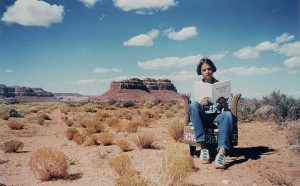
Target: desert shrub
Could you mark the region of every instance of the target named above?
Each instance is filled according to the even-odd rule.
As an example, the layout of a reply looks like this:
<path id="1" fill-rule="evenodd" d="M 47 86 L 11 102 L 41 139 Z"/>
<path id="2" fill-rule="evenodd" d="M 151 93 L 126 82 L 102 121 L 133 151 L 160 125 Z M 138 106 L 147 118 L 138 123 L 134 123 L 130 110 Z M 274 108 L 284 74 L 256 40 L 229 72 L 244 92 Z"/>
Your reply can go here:
<path id="1" fill-rule="evenodd" d="M 133 140 L 135 144 L 140 148 L 138 149 L 143 149 L 143 148 L 147 149 L 151 148 L 155 148 L 154 144 L 155 140 L 154 135 L 150 133 L 138 133 L 136 137 Z"/>
<path id="2" fill-rule="evenodd" d="M 122 102 L 122 107 L 123 107 L 127 108 L 135 106 L 135 102 L 130 100 Z"/>
<path id="3" fill-rule="evenodd" d="M 126 174 L 129 175 L 133 176 L 134 175 L 134 171 L 133 171 L 130 158 L 126 155 L 122 155 L 115 157 L 111 159 L 110 158 L 109 164 L 114 170 L 116 172 L 121 176 Z"/>
<path id="4" fill-rule="evenodd" d="M 68 119 L 63 122 L 69 127 L 73 126 L 74 124 L 75 123 L 71 120 Z"/>
<path id="5" fill-rule="evenodd" d="M 104 131 L 104 126 L 96 119 L 90 119 L 86 121 L 86 128 L 92 129 L 96 131 L 94 132 L 97 133 Z"/>
<path id="6" fill-rule="evenodd" d="M 97 107 L 95 107 L 95 105 L 90 104 L 86 104 L 82 106 L 82 111 L 86 112 L 90 112 L 94 113 L 98 111 Z"/>
<path id="7" fill-rule="evenodd" d="M 138 175 L 125 174 L 123 175 L 118 177 L 115 181 L 115 185 L 118 186 L 146 186 L 150 184 L 145 180 L 145 179 Z"/>
<path id="8" fill-rule="evenodd" d="M 155 118 L 155 116 L 152 112 L 148 111 L 145 111 L 141 113 L 141 116 L 147 119 Z"/>
<path id="9" fill-rule="evenodd" d="M 16 140 L 10 140 L 3 142 L 3 144 L 1 144 L 0 148 L 3 152 L 8 153 L 17 152 L 17 150 L 22 149 L 24 147 L 24 143 L 20 141 Z"/>
<path id="10" fill-rule="evenodd" d="M 38 117 L 37 122 L 39 125 L 43 125 L 44 123 L 44 118 Z"/>
<path id="11" fill-rule="evenodd" d="M 116 142 L 116 143 L 120 148 L 123 152 L 128 151 L 131 149 L 130 146 L 130 142 L 124 139 L 122 139 Z"/>
<path id="12" fill-rule="evenodd" d="M 10 117 L 22 117 L 22 116 L 17 110 L 13 109 L 12 108 L 9 112 Z"/>
<path id="13" fill-rule="evenodd" d="M 73 139 L 75 135 L 75 134 L 79 132 L 76 128 L 68 128 L 65 132 L 65 134 L 68 140 L 73 140 Z"/>
<path id="14" fill-rule="evenodd" d="M 83 144 L 85 140 L 85 136 L 83 135 L 79 132 L 75 133 L 73 137 L 73 141 L 75 141 L 75 143 L 79 145 Z"/>
<path id="15" fill-rule="evenodd" d="M 252 99 L 240 98 L 240 100 L 238 106 L 238 118 L 239 120 L 243 120 L 250 121 L 255 119 L 255 113 L 257 109 L 261 107 L 261 102 L 257 99 Z"/>
<path id="16" fill-rule="evenodd" d="M 120 122 L 120 120 L 119 119 L 115 117 L 112 117 L 107 120 L 107 124 L 111 127 L 113 127 L 119 124 Z"/>
<path id="17" fill-rule="evenodd" d="M 158 185 L 184 185 L 184 182 L 189 175 L 191 174 L 193 166 L 194 166 L 192 157 L 187 153 L 179 152 L 177 147 L 172 146 L 168 146 L 165 152 L 161 162 L 160 171 L 161 175 L 158 180 Z"/>
<path id="18" fill-rule="evenodd" d="M 38 117 L 45 119 L 43 120 L 51 120 L 49 116 L 47 114 L 43 113 Z"/>
<path id="19" fill-rule="evenodd" d="M 300 105 L 298 105 L 298 103 L 294 98 L 290 97 L 285 94 L 280 92 L 279 90 L 277 91 L 274 90 L 269 96 L 264 96 L 262 99 L 262 104 L 267 104 L 272 106 L 273 108 L 274 106 L 274 112 L 275 120 L 278 125 L 282 125 L 284 121 L 285 121 L 290 118 L 288 118 L 289 109 L 294 107 L 298 107 L 298 109 L 300 109 Z M 296 109 L 294 108 L 294 110 L 298 110 Z"/>
<path id="20" fill-rule="evenodd" d="M 269 105 L 264 105 L 262 106 L 255 111 L 255 116 L 257 119 L 264 120 L 270 120 L 274 119 L 274 107 L 273 107 Z"/>
<path id="21" fill-rule="evenodd" d="M 295 121 L 299 119 L 300 117 L 300 103 L 299 106 L 294 106 L 290 107 L 287 114 L 287 118 L 292 121 Z"/>
<path id="22" fill-rule="evenodd" d="M 109 132 L 102 132 L 104 133 L 100 133 L 98 136 L 97 142 L 102 144 L 106 146 L 109 145 L 111 145 L 113 142 L 113 134 L 112 134 Z"/>
<path id="23" fill-rule="evenodd" d="M 85 140 L 83 144 L 85 146 L 90 146 L 95 145 L 98 143 L 94 140 L 96 139 L 92 136 L 86 136 Z"/>
<path id="24" fill-rule="evenodd" d="M 184 137 L 184 130 L 185 124 L 179 121 L 179 119 L 178 119 L 174 121 L 173 121 L 169 127 L 168 128 L 168 132 L 171 137 L 177 141 L 182 141 Z"/>
<path id="25" fill-rule="evenodd" d="M 128 123 L 127 123 L 125 128 L 126 132 L 133 133 L 137 132 L 139 125 L 139 123 L 137 122 L 130 122 Z"/>
<path id="26" fill-rule="evenodd" d="M 289 124 L 289 129 L 291 133 L 292 134 L 288 137 L 288 141 L 289 145 L 291 145 L 296 146 L 300 151 L 300 122 L 293 122 Z"/>
<path id="27" fill-rule="evenodd" d="M 68 159 L 64 153 L 56 149 L 52 148 L 43 148 L 39 149 L 31 155 L 29 164 L 31 169 L 37 178 L 43 181 L 46 181 L 51 179 L 52 178 L 60 178 L 65 176 L 67 172 L 68 168 L 68 163 L 67 159 Z"/>
<path id="28" fill-rule="evenodd" d="M 150 108 L 149 109 L 159 104 L 161 102 L 157 99 L 155 100 L 148 100 L 144 103 L 144 107 L 146 108 Z"/>
<path id="29" fill-rule="evenodd" d="M 1 116 L 1 117 L 3 120 L 7 120 L 11 117 L 10 116 L 8 113 L 3 113 Z"/>
<path id="30" fill-rule="evenodd" d="M 24 125 L 21 120 L 11 120 L 10 122 L 9 120 L 8 126 L 10 129 L 15 130 L 20 130 L 24 128 Z"/>
<path id="31" fill-rule="evenodd" d="M 174 112 L 170 111 L 166 111 L 168 112 L 165 112 L 165 116 L 168 118 L 174 117 Z"/>

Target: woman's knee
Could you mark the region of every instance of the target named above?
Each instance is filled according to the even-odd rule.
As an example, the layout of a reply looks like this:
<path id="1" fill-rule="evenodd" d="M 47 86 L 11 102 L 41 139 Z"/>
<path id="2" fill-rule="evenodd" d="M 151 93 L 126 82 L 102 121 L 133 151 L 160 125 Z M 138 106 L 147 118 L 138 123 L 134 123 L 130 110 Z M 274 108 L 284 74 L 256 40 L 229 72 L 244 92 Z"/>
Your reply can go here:
<path id="1" fill-rule="evenodd" d="M 196 111 L 194 110 L 200 111 L 201 109 L 202 108 L 200 103 L 196 102 L 191 102 L 193 103 L 190 103 L 189 107 L 190 111 Z"/>

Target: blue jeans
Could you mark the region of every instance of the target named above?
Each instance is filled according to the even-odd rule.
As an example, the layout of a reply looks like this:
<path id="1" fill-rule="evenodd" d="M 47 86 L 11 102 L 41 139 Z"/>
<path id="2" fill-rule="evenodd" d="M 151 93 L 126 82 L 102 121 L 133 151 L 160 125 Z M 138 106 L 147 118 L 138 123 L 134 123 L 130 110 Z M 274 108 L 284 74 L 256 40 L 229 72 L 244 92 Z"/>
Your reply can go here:
<path id="1" fill-rule="evenodd" d="M 233 122 L 232 113 L 229 111 L 225 111 L 211 118 L 211 122 L 215 123 L 218 127 L 219 130 L 218 135 L 218 148 L 223 147 L 226 149 L 230 151 L 232 146 L 231 139 L 232 138 Z M 196 142 L 199 143 L 205 142 L 205 121 L 208 119 L 205 119 L 205 114 L 200 103 L 196 102 L 192 102 L 189 106 L 189 113 L 190 119 L 193 125 L 195 133 Z"/>

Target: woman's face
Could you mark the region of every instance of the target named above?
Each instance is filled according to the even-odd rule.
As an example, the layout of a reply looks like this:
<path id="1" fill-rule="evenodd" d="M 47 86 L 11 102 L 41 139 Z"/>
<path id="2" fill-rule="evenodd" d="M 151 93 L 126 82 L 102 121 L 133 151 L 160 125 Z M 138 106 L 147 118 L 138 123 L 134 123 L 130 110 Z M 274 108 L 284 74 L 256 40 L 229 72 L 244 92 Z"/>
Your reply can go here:
<path id="1" fill-rule="evenodd" d="M 201 73 L 205 81 L 206 82 L 210 82 L 210 84 L 213 78 L 213 72 L 212 68 L 209 64 L 205 63 L 201 66 Z"/>

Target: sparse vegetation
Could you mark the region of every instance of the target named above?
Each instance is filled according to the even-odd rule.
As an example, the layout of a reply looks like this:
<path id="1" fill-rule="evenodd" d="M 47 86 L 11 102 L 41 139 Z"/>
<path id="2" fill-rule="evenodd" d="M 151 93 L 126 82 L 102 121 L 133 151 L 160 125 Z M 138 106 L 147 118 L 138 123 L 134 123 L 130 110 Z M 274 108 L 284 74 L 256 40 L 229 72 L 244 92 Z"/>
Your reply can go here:
<path id="1" fill-rule="evenodd" d="M 127 123 L 125 128 L 126 132 L 132 133 L 136 133 L 138 129 L 139 125 L 139 123 L 137 122 L 131 122 Z"/>
<path id="2" fill-rule="evenodd" d="M 194 166 L 192 157 L 187 153 L 178 152 L 177 147 L 169 145 L 164 154 L 162 161 L 160 169 L 161 176 L 158 180 L 158 185 L 184 185 L 184 182 L 189 175 L 191 174 L 193 166 Z"/>
<path id="3" fill-rule="evenodd" d="M 109 164 L 114 170 L 114 171 L 118 173 L 118 175 L 122 176 L 126 174 L 126 175 L 130 175 L 133 176 L 134 174 L 134 172 L 132 168 L 131 161 L 129 157 L 125 155 L 121 155 L 110 159 Z"/>
<path id="4" fill-rule="evenodd" d="M 29 164 L 31 169 L 37 178 L 43 181 L 47 181 L 51 179 L 52 178 L 60 178 L 64 177 L 67 173 L 68 167 L 68 159 L 64 153 L 56 149 L 52 148 L 43 148 L 39 149 L 31 155 Z"/>
<path id="5" fill-rule="evenodd" d="M 104 132 L 102 133 L 101 133 L 98 135 L 97 142 L 100 144 L 106 145 L 104 146 L 111 145 L 113 142 L 113 135 L 109 132 Z"/>
<path id="6" fill-rule="evenodd" d="M 130 142 L 124 139 L 120 139 L 122 140 L 117 141 L 117 143 L 116 143 L 124 153 L 124 151 L 129 151 L 131 149 L 130 146 Z"/>
<path id="7" fill-rule="evenodd" d="M 184 129 L 185 125 L 184 123 L 179 121 L 179 119 L 176 119 L 176 120 L 172 122 L 169 126 L 168 131 L 171 137 L 177 141 L 182 141 L 184 136 Z"/>
<path id="8" fill-rule="evenodd" d="M 148 149 L 155 148 L 154 144 L 155 140 L 153 134 L 149 133 L 138 133 L 136 137 L 133 141 L 135 142 L 135 143 L 139 148 L 140 149 L 144 149 L 142 148 Z"/>
<path id="9" fill-rule="evenodd" d="M 3 152 L 8 153 L 16 152 L 24 147 L 24 143 L 18 140 L 10 140 L 3 142 L 0 146 L 0 148 Z"/>
<path id="10" fill-rule="evenodd" d="M 15 120 L 17 119 L 9 121 L 8 125 L 10 129 L 15 130 L 20 130 L 24 128 L 24 123 L 20 120 Z"/>
<path id="11" fill-rule="evenodd" d="M 77 134 L 79 131 L 75 128 L 68 128 L 65 132 L 65 134 L 68 140 L 73 140 L 73 139 L 76 133 Z"/>
<path id="12" fill-rule="evenodd" d="M 118 186 L 145 186 L 149 185 L 147 181 L 145 179 L 138 175 L 124 174 L 126 175 L 119 176 L 115 181 L 115 185 Z"/>

